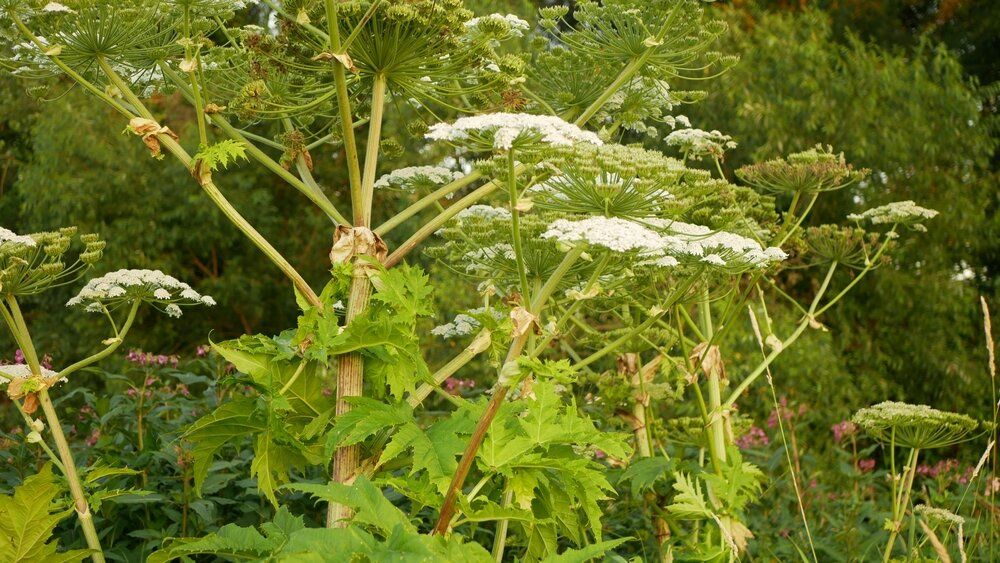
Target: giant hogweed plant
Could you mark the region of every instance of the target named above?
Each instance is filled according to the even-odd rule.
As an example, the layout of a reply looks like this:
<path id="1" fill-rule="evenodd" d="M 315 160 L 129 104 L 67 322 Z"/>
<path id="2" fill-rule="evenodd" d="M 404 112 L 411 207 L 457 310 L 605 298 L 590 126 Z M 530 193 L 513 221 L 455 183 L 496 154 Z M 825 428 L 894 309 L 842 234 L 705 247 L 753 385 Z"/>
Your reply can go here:
<path id="1" fill-rule="evenodd" d="M 675 109 L 704 95 L 669 88 L 676 78 L 709 78 L 736 63 L 736 57 L 708 50 L 726 25 L 708 18 L 695 0 L 577 2 L 575 8 L 543 7 L 534 23 L 500 13 L 476 17 L 460 0 L 232 2 L 201 0 L 138 2 L 0 0 L 5 66 L 50 96 L 69 86 L 82 88 L 111 107 L 154 158 L 175 158 L 191 172 L 192 182 L 290 280 L 301 315 L 297 325 L 275 336 L 248 335 L 212 346 L 238 369 L 241 392 L 184 430 L 191 447 L 195 488 L 200 488 L 214 459 L 249 437 L 255 454 L 250 469 L 261 495 L 278 508 L 274 520 L 257 529 L 228 525 L 206 538 L 176 538 L 152 556 L 155 561 L 208 553 L 224 557 L 292 560 L 302 556 L 471 560 L 593 558 L 627 540 L 603 538 L 601 505 L 616 492 L 602 459 L 629 465 L 622 480 L 643 497 L 663 558 L 733 559 L 753 535 L 742 521 L 761 487 L 761 473 L 733 447 L 737 403 L 777 357 L 867 274 L 885 262 L 897 235 L 935 214 L 908 202 L 860 213 L 852 226 L 802 227 L 822 192 L 847 187 L 865 174 L 822 146 L 738 170 L 739 186 L 719 166 L 733 140 L 717 131 L 695 130 Z M 330 279 L 317 290 L 230 203 L 223 190 L 226 169 L 241 160 L 265 167 L 331 220 Z M 459 354 L 433 370 L 424 362 L 418 325 L 433 314 L 430 278 L 404 260 L 423 249 L 468 279 L 482 303 L 428 334 L 469 342 Z M 104 312 L 131 306 L 108 346 L 118 345 L 139 302 L 159 303 L 169 315 L 187 291 L 153 279 L 138 287 L 115 277 L 86 286 L 79 299 Z M 32 358 L 28 378 L 44 409 L 92 556 L 99 561 L 102 553 L 45 387 L 67 373 L 46 374 Z M 767 299 L 787 299 L 777 276 L 787 268 L 818 273 L 813 301 L 800 306 L 801 321 L 782 337 L 766 313 Z M 765 355 L 747 374 L 727 374 L 719 342 L 748 306 Z M 475 401 L 448 396 L 438 386 L 481 356 L 496 373 L 488 396 Z M 311 528 L 281 505 L 286 495 L 308 495 L 327 504 L 326 528 Z M 195 120 L 190 138 L 180 138 L 170 125 L 182 118 L 158 107 L 158 94 L 188 101 Z M 348 179 L 341 198 L 314 173 L 314 160 L 329 153 Z M 32 348 L 7 282 L 9 324 L 23 349 Z M 296 478 L 306 467 L 327 467 L 329 483 L 308 483 Z M 429 412 L 425 405 L 432 394 L 444 395 L 449 409 Z M 654 149 L 662 137 L 680 159 Z M 676 413 L 666 424 L 652 424 L 668 408 Z M 406 225 L 412 235 L 389 247 Z M 865 232 L 866 221 L 885 230 Z M 632 433 L 615 432 L 624 420 Z"/>

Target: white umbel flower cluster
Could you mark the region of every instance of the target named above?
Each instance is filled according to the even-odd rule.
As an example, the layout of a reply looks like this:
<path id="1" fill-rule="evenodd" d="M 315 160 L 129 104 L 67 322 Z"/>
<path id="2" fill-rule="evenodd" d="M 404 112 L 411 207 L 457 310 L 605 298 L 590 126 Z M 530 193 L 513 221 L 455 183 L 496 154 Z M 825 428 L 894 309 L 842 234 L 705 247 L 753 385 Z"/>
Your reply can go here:
<path id="1" fill-rule="evenodd" d="M 528 22 L 513 14 L 505 14 L 494 13 L 484 16 L 476 17 L 466 21 L 464 25 L 469 32 L 478 32 L 482 23 L 492 21 L 504 21 L 510 29 L 509 34 L 513 37 L 521 37 L 530 27 Z"/>
<path id="2" fill-rule="evenodd" d="M 88 311 L 99 312 L 106 307 L 128 302 L 141 301 L 163 304 L 165 313 L 169 316 L 178 317 L 182 314 L 180 305 L 202 305 L 213 306 L 217 302 L 210 296 L 200 294 L 189 285 L 158 270 L 136 269 L 122 269 L 90 280 L 78 294 L 67 302 L 69 307 L 82 306 Z"/>
<path id="3" fill-rule="evenodd" d="M 34 239 L 26 235 L 19 235 L 12 231 L 3 227 L 0 227 L 0 245 L 9 243 L 13 245 L 32 247 L 36 246 Z"/>
<path id="4" fill-rule="evenodd" d="M 668 240 L 677 255 L 700 257 L 701 261 L 712 265 L 723 266 L 735 261 L 757 266 L 764 266 L 787 259 L 787 254 L 778 247 L 763 248 L 757 241 L 737 234 L 725 231 L 716 231 L 704 226 L 676 221 L 657 219 L 646 219 L 649 223 L 663 229 L 668 233 L 664 238 Z"/>
<path id="5" fill-rule="evenodd" d="M 858 214 L 849 214 L 847 219 L 859 222 L 865 220 L 869 221 L 873 224 L 891 224 L 896 223 L 912 225 L 927 219 L 931 219 L 938 215 L 938 211 L 919 206 L 912 201 L 908 200 L 891 203 L 870 209 Z"/>
<path id="6" fill-rule="evenodd" d="M 464 177 L 463 172 L 456 172 L 444 167 L 436 166 L 412 166 L 398 169 L 382 176 L 374 183 L 374 188 L 388 188 L 412 191 L 420 187 L 444 185 Z"/>
<path id="7" fill-rule="evenodd" d="M 494 113 L 460 118 L 453 123 L 439 123 L 431 126 L 425 136 L 429 139 L 448 141 L 480 150 L 496 149 L 501 150 L 508 150 L 516 146 L 542 144 L 557 146 L 568 146 L 578 143 L 604 144 L 596 133 L 584 130 L 557 117 L 530 114 L 512 113 Z"/>
<path id="8" fill-rule="evenodd" d="M 737 143 L 733 141 L 731 136 L 723 134 L 717 130 L 707 131 L 699 129 L 681 129 L 671 132 L 665 139 L 667 145 L 676 147 L 690 159 L 699 160 L 705 156 L 713 156 L 720 159 L 727 150 L 736 148 Z"/>
<path id="9" fill-rule="evenodd" d="M 47 12 L 51 13 L 54 12 L 75 13 L 75 11 L 68 7 L 60 3 L 52 1 L 54 2 L 48 2 L 42 9 L 43 12 Z"/>
<path id="10" fill-rule="evenodd" d="M 596 216 L 576 221 L 561 219 L 553 222 L 541 236 L 569 244 L 585 243 L 603 247 L 616 252 L 636 252 L 646 265 L 669 267 L 678 265 L 681 261 L 696 262 L 719 267 L 765 267 L 788 257 L 779 247 L 764 248 L 754 240 L 727 231 L 713 231 L 707 227 L 680 222 L 658 219 L 645 219 L 646 225 L 625 219 Z"/>
<path id="11" fill-rule="evenodd" d="M 480 315 L 488 311 L 498 321 L 503 319 L 505 315 L 501 310 L 490 308 L 489 310 L 485 307 L 480 307 L 457 315 L 452 322 L 437 326 L 431 330 L 431 334 L 441 337 L 445 339 L 449 339 L 471 335 L 481 327 L 480 321 L 471 315 Z"/>
<path id="12" fill-rule="evenodd" d="M 512 219 L 512 214 L 508 209 L 504 208 L 481 204 L 476 204 L 460 211 L 455 218 L 459 220 L 474 218 L 490 221 L 497 220 L 508 220 Z"/>
<path id="13" fill-rule="evenodd" d="M 663 248 L 663 236 L 649 228 L 625 219 L 595 216 L 580 220 L 559 219 L 553 222 L 541 237 L 547 239 L 552 239 L 569 244 L 576 244 L 582 242 L 603 247 L 618 252 L 641 251 L 651 253 Z"/>

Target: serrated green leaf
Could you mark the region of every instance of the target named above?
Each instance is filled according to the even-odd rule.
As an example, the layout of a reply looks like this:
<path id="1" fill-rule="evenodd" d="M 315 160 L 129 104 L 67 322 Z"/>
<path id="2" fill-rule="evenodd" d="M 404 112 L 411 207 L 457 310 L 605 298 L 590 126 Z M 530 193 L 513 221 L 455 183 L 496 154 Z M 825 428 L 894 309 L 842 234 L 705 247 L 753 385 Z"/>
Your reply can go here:
<path id="1" fill-rule="evenodd" d="M 239 442 L 257 435 L 265 429 L 266 420 L 258 411 L 258 400 L 254 398 L 241 398 L 225 403 L 214 411 L 193 423 L 184 433 L 184 437 L 194 444 L 191 453 L 194 460 L 193 471 L 196 491 L 200 491 L 212 460 L 227 444 Z"/>
<path id="2" fill-rule="evenodd" d="M 673 486 L 677 493 L 672 504 L 667 507 L 672 516 L 682 520 L 714 518 L 715 514 L 706 501 L 701 485 L 696 477 L 690 477 L 683 473 L 679 472 L 675 474 L 676 480 Z"/>
<path id="3" fill-rule="evenodd" d="M 100 479 L 113 476 L 130 475 L 137 475 L 141 473 L 140 471 L 128 468 L 123 468 L 103 466 L 93 466 L 86 470 L 84 482 L 89 485 L 94 484 Z"/>
<path id="4" fill-rule="evenodd" d="M 52 505 L 61 488 L 57 484 L 50 464 L 45 464 L 37 474 L 27 477 L 22 484 L 15 488 L 12 496 L 0 496 L 0 560 L 13 563 L 59 561 L 79 561 L 90 554 L 89 550 L 76 550 L 57 554 L 57 543 L 49 541 L 57 524 L 72 513 L 72 509 L 60 509 Z"/>
<path id="5" fill-rule="evenodd" d="M 322 500 L 339 503 L 351 507 L 354 511 L 353 522 L 367 525 L 387 533 L 397 526 L 401 526 L 405 531 L 416 531 L 414 525 L 407 519 L 406 515 L 386 499 L 380 489 L 363 476 L 359 476 L 350 486 L 338 483 L 318 484 L 291 484 L 284 487 L 286 489 L 304 492 Z"/>
<path id="6" fill-rule="evenodd" d="M 652 457 L 650 458 L 643 458 L 632 462 L 629 466 L 622 474 L 619 480 L 619 483 L 629 482 L 632 496 L 637 496 L 643 491 L 651 488 L 655 482 L 672 472 L 674 465 L 673 461 L 662 457 Z"/>
<path id="7" fill-rule="evenodd" d="M 589 545 L 580 549 L 569 549 L 560 554 L 551 555 L 542 560 L 545 563 L 586 563 L 595 559 L 603 555 L 607 552 L 631 540 L 633 538 L 617 538 L 619 539 L 605 541 Z"/>
<path id="8" fill-rule="evenodd" d="M 351 397 L 346 399 L 351 405 L 351 410 L 337 417 L 334 422 L 334 429 L 329 433 L 327 444 L 329 448 L 356 444 L 383 430 L 387 430 L 413 420 L 412 409 L 407 403 L 391 404 L 365 397 Z"/>
<path id="9" fill-rule="evenodd" d="M 381 271 L 371 279 L 376 290 L 372 298 L 377 300 L 395 309 L 397 313 L 411 319 L 421 316 L 432 315 L 434 311 L 430 298 L 432 290 L 429 284 L 429 279 L 420 268 L 404 263 L 394 268 Z"/>
<path id="10" fill-rule="evenodd" d="M 202 167 L 212 171 L 226 168 L 229 164 L 238 160 L 247 160 L 246 147 L 244 144 L 232 139 L 227 139 L 206 147 L 201 147 L 199 151 L 194 157 L 194 161 L 200 161 Z"/>

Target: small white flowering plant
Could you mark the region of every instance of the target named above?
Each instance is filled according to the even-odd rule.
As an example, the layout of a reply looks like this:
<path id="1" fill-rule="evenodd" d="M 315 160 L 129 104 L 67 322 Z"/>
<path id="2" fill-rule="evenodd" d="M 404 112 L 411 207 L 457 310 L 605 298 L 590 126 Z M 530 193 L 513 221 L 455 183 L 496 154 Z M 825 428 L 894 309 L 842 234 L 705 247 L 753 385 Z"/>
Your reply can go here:
<path id="1" fill-rule="evenodd" d="M 102 0 L 48 4 L 32 0 L 0 0 L 0 59 L 21 77 L 72 82 L 114 111 L 153 157 L 176 159 L 211 203 L 288 279 L 299 322 L 278 335 L 247 335 L 212 346 L 234 368 L 235 391 L 181 434 L 192 446 L 193 489 L 198 492 L 230 445 L 254 450 L 248 471 L 262 499 L 289 515 L 285 496 L 305 494 L 326 502 L 325 528 L 288 529 L 286 541 L 270 541 L 281 522 L 264 524 L 262 534 L 231 524 L 208 538 L 166 538 L 155 558 L 167 560 L 201 555 L 293 560 L 329 551 L 345 559 L 524 560 L 589 560 L 629 540 L 605 538 L 605 504 L 615 493 L 607 468 L 624 465 L 619 486 L 652 494 L 633 495 L 642 507 L 629 521 L 654 531 L 660 559 L 733 560 L 746 556 L 749 511 L 760 497 L 762 474 L 735 446 L 738 404 L 785 350 L 890 255 L 900 225 L 916 230 L 936 212 L 907 203 L 851 215 L 858 225 L 804 228 L 822 194 L 852 185 L 867 173 L 821 146 L 725 174 L 721 162 L 739 140 L 676 113 L 705 94 L 672 89 L 681 78 L 709 78 L 737 64 L 737 56 L 712 51 L 727 28 L 695 0 L 587 0 L 539 9 L 536 16 L 472 13 L 461 0 L 248 2 Z M 304 207 L 330 220 L 330 276 L 317 288 L 225 196 L 228 168 L 256 165 L 295 192 Z M 93 279 L 67 304 L 105 315 L 114 332 L 100 353 L 51 374 L 26 352 L 37 395 L 49 416 L 47 385 L 99 360 L 119 346 L 142 303 L 177 317 L 184 307 L 215 303 L 189 286 L 156 270 L 121 270 Z M 33 349 L 13 298 L 70 281 L 100 254 L 103 242 L 84 234 L 78 265 L 62 266 L 68 232 L 28 237 L 1 230 L 0 277 L 9 326 L 23 349 Z M 742 330 L 759 340 L 762 357 L 744 374 L 726 370 L 726 334 Z M 781 289 L 789 277 L 813 289 L 809 303 L 791 303 L 797 321 L 789 327 L 773 322 L 767 306 L 792 299 Z M 469 308 L 443 311 L 433 299 L 432 278 L 406 259 L 449 272 L 442 293 Z M 457 398 L 442 388 L 450 378 L 467 373 L 485 381 L 485 394 Z M 84 498 L 72 493 L 95 561 L 103 554 Z M 426 360 L 443 339 L 452 355 L 434 368 Z M 54 417 L 47 422 L 62 455 L 66 441 Z M 158 94 L 172 94 L 178 103 L 162 108 Z M 327 476 L 327 483 L 304 482 L 307 474 Z M 889 229 L 874 237 L 860 223 Z"/>

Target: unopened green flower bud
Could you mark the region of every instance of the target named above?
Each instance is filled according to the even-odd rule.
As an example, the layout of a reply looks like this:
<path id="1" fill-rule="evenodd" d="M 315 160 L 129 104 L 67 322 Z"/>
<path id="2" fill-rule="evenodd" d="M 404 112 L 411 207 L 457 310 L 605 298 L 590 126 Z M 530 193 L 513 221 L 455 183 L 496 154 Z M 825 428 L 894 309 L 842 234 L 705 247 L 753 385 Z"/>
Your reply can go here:
<path id="1" fill-rule="evenodd" d="M 85 252 L 80 254 L 79 259 L 85 264 L 89 265 L 93 265 L 101 259 L 102 255 L 102 251 L 97 250 L 95 251 L 91 251 Z"/>
<path id="2" fill-rule="evenodd" d="M 406 125 L 406 129 L 408 133 L 413 137 L 422 138 L 427 131 L 428 130 L 428 126 L 425 122 L 417 120 L 409 121 Z"/>
<path id="3" fill-rule="evenodd" d="M 96 233 L 87 233 L 80 235 L 80 239 L 83 243 L 88 244 L 100 241 L 100 235 Z"/>
<path id="4" fill-rule="evenodd" d="M 539 14 L 542 19 L 555 20 L 561 19 L 568 14 L 569 10 L 568 6 L 554 6 L 550 7 L 544 7 L 539 10 Z"/>
<path id="5" fill-rule="evenodd" d="M 380 151 L 387 159 L 395 159 L 400 157 L 404 152 L 404 147 L 397 141 L 394 139 L 389 138 L 381 140 L 380 144 Z"/>
<path id="6" fill-rule="evenodd" d="M 39 269 L 41 273 L 47 276 L 55 276 L 63 272 L 65 268 L 65 264 L 61 262 L 51 262 L 40 265 Z"/>

